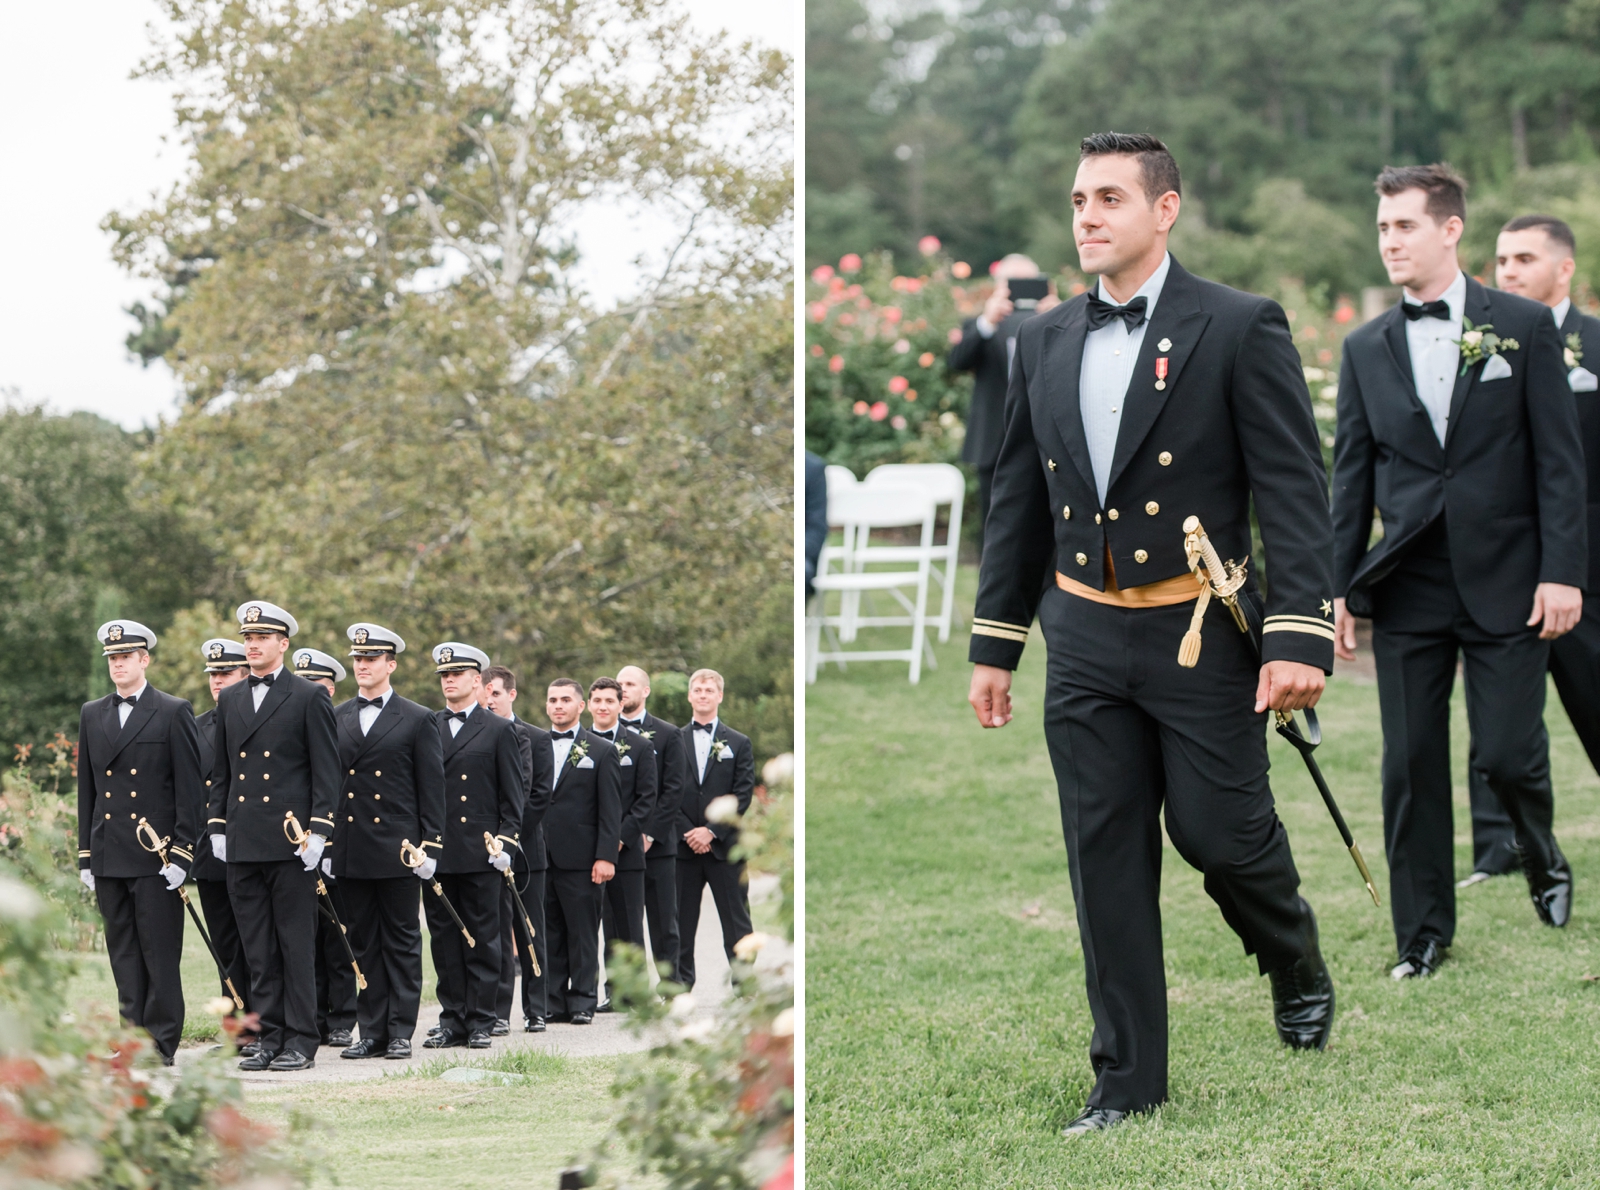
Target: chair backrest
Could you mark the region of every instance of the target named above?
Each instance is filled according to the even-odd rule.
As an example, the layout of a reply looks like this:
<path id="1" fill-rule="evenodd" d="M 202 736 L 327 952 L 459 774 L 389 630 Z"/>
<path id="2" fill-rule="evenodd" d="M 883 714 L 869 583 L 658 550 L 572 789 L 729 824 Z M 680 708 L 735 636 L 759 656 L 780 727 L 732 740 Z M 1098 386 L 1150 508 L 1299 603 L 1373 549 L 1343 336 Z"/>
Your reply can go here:
<path id="1" fill-rule="evenodd" d="M 884 485 L 901 487 L 910 486 L 922 487 L 933 493 L 938 503 L 952 503 L 964 496 L 966 489 L 966 478 L 959 468 L 947 463 L 929 463 L 925 464 L 883 464 L 870 471 L 863 482 L 863 486 L 876 487 Z"/>
<path id="2" fill-rule="evenodd" d="M 830 526 L 837 526 L 844 523 L 834 512 L 835 502 L 861 486 L 854 474 L 850 469 L 841 465 L 827 465 L 824 472 L 828 503 L 828 522 Z"/>
<path id="3" fill-rule="evenodd" d="M 921 526 L 927 534 L 931 534 L 936 504 L 929 492 L 921 487 L 897 487 L 886 485 L 858 485 L 855 489 L 839 494 L 837 502 L 830 492 L 830 520 L 837 524 L 869 529 L 914 526 Z"/>

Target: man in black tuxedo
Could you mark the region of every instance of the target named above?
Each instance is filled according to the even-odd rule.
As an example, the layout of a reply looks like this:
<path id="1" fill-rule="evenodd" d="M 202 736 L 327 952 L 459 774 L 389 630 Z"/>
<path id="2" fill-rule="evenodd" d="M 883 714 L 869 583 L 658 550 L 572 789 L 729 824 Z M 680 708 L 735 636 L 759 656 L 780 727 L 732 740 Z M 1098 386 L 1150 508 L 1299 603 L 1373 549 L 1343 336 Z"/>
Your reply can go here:
<path id="1" fill-rule="evenodd" d="M 501 914 L 502 956 L 500 981 L 496 999 L 497 1033 L 503 1021 L 507 1034 L 516 978 L 520 968 L 525 1032 L 534 1033 L 546 1031 L 545 970 L 548 958 L 545 935 L 544 902 L 547 864 L 542 821 L 548 809 L 554 776 L 548 732 L 518 718 L 514 708 L 517 692 L 516 674 L 506 666 L 494 665 L 484 672 L 483 706 L 498 716 L 510 720 L 520 738 L 519 751 L 526 775 L 527 793 L 520 834 L 520 846 L 513 859 L 513 873 L 517 882 L 517 894 L 534 932 L 534 949 L 530 955 L 515 920 L 510 887 L 503 889 Z M 540 973 L 533 973 L 535 959 Z"/>
<path id="2" fill-rule="evenodd" d="M 131 620 L 111 620 L 97 631 L 116 693 L 85 703 L 80 716 L 78 772 L 78 832 L 80 880 L 95 894 L 105 925 L 105 941 L 123 1019 L 148 1031 L 165 1064 L 171 1065 L 181 1037 L 185 1013 L 180 973 L 185 912 L 176 893 L 187 877 L 201 828 L 204 801 L 197 729 L 191 704 L 151 687 L 144 676 L 157 640 L 150 628 Z M 159 836 L 170 841 L 166 864 L 140 844 L 136 827 L 146 818 Z"/>
<path id="3" fill-rule="evenodd" d="M 243 1070 L 297 1071 L 313 1067 L 318 1043 L 315 962 L 316 928 L 316 872 L 332 828 L 339 783 L 332 702 L 323 690 L 285 668 L 285 656 L 299 625 L 287 611 L 266 601 L 252 600 L 236 610 L 250 671 L 247 680 L 223 690 L 218 700 L 208 826 L 215 857 L 227 864 L 228 888 L 251 975 L 251 1005 L 261 1019 L 258 1051 L 240 1062 Z M 284 830 L 291 813 L 308 836 L 299 848 L 290 843 Z"/>
<path id="4" fill-rule="evenodd" d="M 724 950 L 731 964 L 736 943 L 752 931 L 743 861 L 730 858 L 739 840 L 738 821 L 748 810 L 754 791 L 753 750 L 750 739 L 721 723 L 718 712 L 724 695 L 724 680 L 716 671 L 701 668 L 690 676 L 689 699 L 694 717 L 681 733 L 689 772 L 684 795 L 679 805 L 678 831 L 689 852 L 680 854 L 678 864 L 678 902 L 680 909 L 680 944 L 674 979 L 692 989 L 696 981 L 695 944 L 705 888 L 709 885 L 721 925 Z"/>
<path id="5" fill-rule="evenodd" d="M 487 653 L 457 641 L 436 645 L 433 655 L 447 709 L 436 713 L 444 766 L 444 837 L 438 872 L 441 885 L 477 944 L 470 948 L 437 897 L 424 898 L 441 1009 L 439 1031 L 424 1042 L 425 1048 L 471 1047 L 485 1050 L 491 1046 L 501 962 L 501 891 L 519 841 L 526 791 L 520 737 L 510 722 L 480 707 L 482 673 L 491 665 Z M 502 848 L 497 856 L 490 855 L 484 834 L 493 836 Z"/>
<path id="6" fill-rule="evenodd" d="M 1499 234 L 1496 255 L 1496 284 L 1501 290 L 1534 300 L 1548 308 L 1563 340 L 1564 364 L 1577 407 L 1585 459 L 1589 542 L 1600 540 L 1600 383 L 1600 320 L 1581 312 L 1570 298 L 1575 266 L 1575 237 L 1566 222 L 1547 215 L 1527 215 L 1508 221 Z M 1600 551 L 1591 547 L 1582 618 L 1573 630 L 1551 642 L 1549 668 L 1566 711 L 1593 765 L 1600 771 Z M 1490 788 L 1486 775 L 1474 756 L 1468 770 L 1474 849 L 1474 870 L 1461 887 L 1520 867 L 1513 822 Z"/>
<path id="7" fill-rule="evenodd" d="M 614 877 L 603 886 L 602 921 L 608 976 L 604 997 L 596 1011 L 612 1012 L 609 961 L 616 943 L 626 943 L 645 949 L 644 929 L 646 861 L 645 845 L 655 827 L 659 785 L 658 762 L 653 743 L 635 730 L 621 725 L 622 689 L 616 678 L 600 677 L 591 684 L 588 703 L 592 733 L 612 743 L 617 752 L 620 777 L 620 810 L 619 846 Z"/>
<path id="8" fill-rule="evenodd" d="M 244 1003 L 244 1013 L 250 1013 L 250 978 L 237 923 L 228 894 L 226 865 L 216 858 L 207 842 L 196 851 L 192 871 L 208 930 L 224 969 Z M 213 638 L 202 644 L 201 652 L 214 704 L 223 689 L 244 681 L 249 670 L 244 643 L 224 638 Z M 215 760 L 216 711 L 214 706 L 196 717 L 201 773 L 205 775 L 204 786 L 208 794 Z M 221 983 L 222 995 L 228 995 L 226 983 Z M 240 1056 L 249 1056 L 242 1048 Z"/>
<path id="9" fill-rule="evenodd" d="M 657 757 L 658 794 L 655 820 L 642 843 L 645 854 L 645 912 L 652 957 L 658 971 L 670 977 L 678 956 L 680 943 L 676 866 L 679 847 L 678 817 L 688 777 L 683 738 L 679 727 L 650 713 L 645 707 L 651 690 L 649 674 L 637 666 L 624 666 L 616 677 L 622 689 L 621 725 L 636 730 L 653 745 Z"/>
<path id="10" fill-rule="evenodd" d="M 1333 494 L 1336 609 L 1340 657 L 1354 657 L 1356 614 L 1371 616 L 1384 737 L 1383 800 L 1399 978 L 1430 975 L 1444 959 L 1456 927 L 1448 704 L 1459 655 L 1464 661 L 1467 708 L 1478 764 L 1514 822 L 1535 911 L 1549 925 L 1564 925 L 1570 913 L 1571 873 L 1552 833 L 1553 799 L 1543 713 L 1550 642 L 1574 628 L 1582 612 L 1582 585 L 1588 578 L 1583 457 L 1559 336 L 1547 309 L 1524 298 L 1486 289 L 1462 273 L 1455 257 L 1465 215 L 1464 184 L 1447 166 L 1386 168 L 1377 180 L 1379 245 L 1390 280 L 1406 290 L 1401 304 L 1347 337 L 1340 372 Z M 1383 539 L 1368 550 L 1375 505 L 1382 520 Z"/>
<path id="11" fill-rule="evenodd" d="M 1334 992 L 1268 779 L 1266 711 L 1292 712 L 1316 704 L 1333 661 L 1326 482 L 1310 400 L 1285 314 L 1276 302 L 1196 278 L 1170 257 L 1166 243 L 1181 206 L 1178 164 L 1155 137 L 1104 132 L 1084 139 L 1071 197 L 1080 265 L 1098 284 L 1019 329 L 969 654 L 974 669 L 969 698 L 983 727 L 1001 727 L 1011 720 L 1010 684 L 1037 611 L 1048 651 L 1044 727 L 1058 786 L 1094 1030 L 1090 1049 L 1096 1079 L 1085 1109 L 1063 1132 L 1071 1138 L 1102 1130 L 1168 1097 L 1167 1002 L 1160 917 L 1161 815 L 1178 854 L 1204 874 L 1204 887 L 1270 983 L 1279 1040 L 1294 1048 L 1321 1049 L 1332 1031 Z M 1199 588 L 1188 561 L 1186 521 L 1194 516 L 1223 560 L 1252 558 L 1252 504 L 1272 575 L 1264 601 L 1248 566 L 1237 599 L 1247 632 L 1216 599 L 1200 615 L 1201 650 L 1191 665 L 1179 664 L 1180 646 L 1196 615 Z"/>
<path id="12" fill-rule="evenodd" d="M 432 881 L 443 849 L 445 808 L 442 739 L 432 711 L 397 694 L 390 683 L 405 642 L 399 634 L 377 623 L 359 622 L 346 629 L 359 695 L 337 706 L 335 716 L 344 810 L 333 837 L 331 870 L 342 898 L 341 913 L 367 985 L 357 996 L 360 1038 L 341 1052 L 341 1058 L 410 1059 L 422 988 L 422 941 L 419 913 L 420 881 Z M 421 849 L 426 858 L 415 870 L 402 863 L 401 848 L 406 841 Z"/>
<path id="13" fill-rule="evenodd" d="M 549 1022 L 590 1025 L 597 1003 L 598 955 L 602 886 L 614 876 L 621 824 L 621 772 L 615 747 L 583 727 L 578 719 L 585 706 L 582 687 L 573 679 L 559 677 L 547 689 L 546 715 L 553 726 L 549 735 L 555 777 L 551 802 L 544 824 L 549 867 L 545 906 L 548 962 L 545 981 Z"/>
<path id="14" fill-rule="evenodd" d="M 963 323 L 959 340 L 947 356 L 947 369 L 956 372 L 972 372 L 974 379 L 962 448 L 962 459 L 977 469 L 980 503 L 980 532 L 988 514 L 994 473 L 1004 429 L 1004 407 L 1010 367 L 1019 326 L 1028 319 L 1055 306 L 1056 298 L 1013 300 L 1007 283 L 1014 279 L 1042 280 L 1038 266 L 1027 256 L 1013 252 L 997 262 L 993 273 L 996 285 L 981 314 Z"/>

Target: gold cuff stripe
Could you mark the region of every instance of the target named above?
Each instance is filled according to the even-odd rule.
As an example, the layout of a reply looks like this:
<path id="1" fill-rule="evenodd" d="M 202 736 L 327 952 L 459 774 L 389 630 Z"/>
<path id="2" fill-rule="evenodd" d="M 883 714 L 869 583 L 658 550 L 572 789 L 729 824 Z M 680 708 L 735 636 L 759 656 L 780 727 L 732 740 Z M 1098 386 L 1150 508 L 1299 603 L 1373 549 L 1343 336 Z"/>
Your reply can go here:
<path id="1" fill-rule="evenodd" d="M 208 824 L 213 823 L 226 823 L 226 818 L 208 818 Z"/>
<path id="2" fill-rule="evenodd" d="M 1024 631 L 1014 631 L 1007 629 L 1001 629 L 975 623 L 972 629 L 972 635 L 993 637 L 1016 643 L 1026 643 L 1028 639 L 1028 633 Z"/>
<path id="3" fill-rule="evenodd" d="M 442 842 L 430 840 L 426 840 L 421 844 L 425 848 L 429 847 L 436 848 L 442 848 Z"/>
<path id="4" fill-rule="evenodd" d="M 1263 633 L 1280 632 L 1291 632 L 1302 633 L 1321 637 L 1331 642 L 1336 640 L 1335 631 L 1331 626 L 1325 624 L 1303 623 L 1269 623 L 1264 624 Z"/>
<path id="5" fill-rule="evenodd" d="M 308 820 L 311 822 L 317 822 L 324 823 L 332 827 L 334 824 L 331 819 L 319 817 L 313 817 Z"/>
<path id="6" fill-rule="evenodd" d="M 983 625 L 1015 631 L 1028 632 L 1030 626 L 1025 624 L 1022 625 L 982 618 L 974 617 L 973 623 L 977 625 Z"/>
<path id="7" fill-rule="evenodd" d="M 169 849 L 169 854 L 179 856 L 183 858 L 193 860 L 193 854 L 181 848 L 175 846 Z"/>
<path id="8" fill-rule="evenodd" d="M 78 852 L 79 858 L 89 857 L 91 854 L 90 850 L 85 849 Z"/>
<path id="9" fill-rule="evenodd" d="M 1264 622 L 1269 624 L 1278 621 L 1297 621 L 1315 624 L 1320 627 L 1327 627 L 1331 629 L 1332 625 L 1324 618 L 1318 617 L 1282 614 L 1266 617 Z"/>

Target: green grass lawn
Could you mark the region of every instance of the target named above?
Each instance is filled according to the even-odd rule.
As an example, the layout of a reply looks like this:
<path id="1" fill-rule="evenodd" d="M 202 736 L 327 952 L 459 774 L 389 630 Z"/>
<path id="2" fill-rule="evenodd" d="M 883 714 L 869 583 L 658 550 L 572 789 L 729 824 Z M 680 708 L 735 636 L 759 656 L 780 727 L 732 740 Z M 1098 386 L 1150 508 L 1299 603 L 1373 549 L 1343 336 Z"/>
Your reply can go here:
<path id="1" fill-rule="evenodd" d="M 1325 742 L 1317 753 L 1386 902 L 1374 908 L 1298 757 L 1272 736 L 1274 786 L 1338 990 L 1338 1020 L 1323 1054 L 1285 1051 L 1272 1029 L 1269 988 L 1203 891 L 1200 878 L 1168 845 L 1162 899 L 1171 1016 L 1171 1102 L 1107 1135 L 1066 1143 L 1058 1130 L 1079 1111 L 1093 1080 L 1086 1055 L 1091 1028 L 1055 787 L 1040 728 L 1044 648 L 1036 631 L 1015 682 L 1016 720 L 1001 731 L 981 731 L 967 703 L 966 635 L 956 631 L 918 687 L 907 685 L 905 665 L 865 664 L 826 670 L 807 694 L 806 876 L 806 1125 L 809 1184 L 816 1187 L 1600 1187 L 1600 981 L 1600 787 L 1551 688 L 1548 719 L 1557 792 L 1556 832 L 1577 876 L 1574 922 L 1563 932 L 1539 926 L 1519 876 L 1462 891 L 1453 957 L 1433 980 L 1396 984 L 1379 803 L 1380 736 L 1375 685 L 1335 677 L 1320 707 Z M 1458 684 L 1453 729 L 1459 875 L 1470 871 L 1465 718 Z"/>

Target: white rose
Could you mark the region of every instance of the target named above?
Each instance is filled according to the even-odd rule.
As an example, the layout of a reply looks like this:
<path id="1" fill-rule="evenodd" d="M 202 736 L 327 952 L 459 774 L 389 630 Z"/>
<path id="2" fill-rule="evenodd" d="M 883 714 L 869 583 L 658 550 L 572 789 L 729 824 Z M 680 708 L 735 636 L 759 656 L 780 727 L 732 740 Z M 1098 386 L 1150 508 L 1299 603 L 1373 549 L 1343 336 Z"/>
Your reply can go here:
<path id="1" fill-rule="evenodd" d="M 1462 345 L 1475 347 L 1480 344 L 1483 337 L 1483 331 L 1470 331 L 1464 333 L 1462 337 Z"/>
<path id="2" fill-rule="evenodd" d="M 1579 362 L 1575 354 L 1571 348 L 1564 348 L 1564 356 L 1565 366 L 1571 369 L 1577 367 Z"/>

